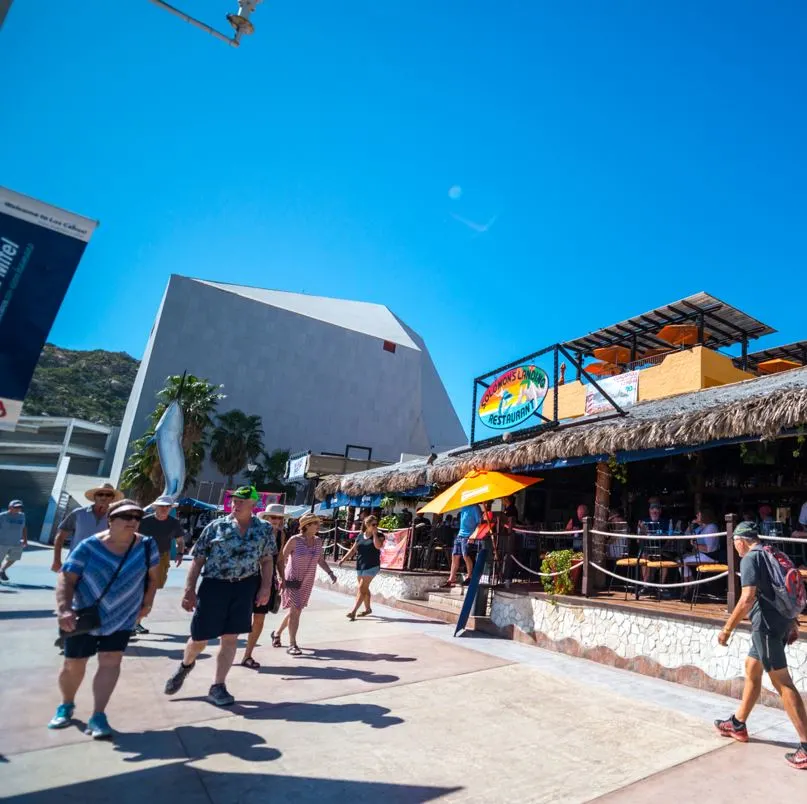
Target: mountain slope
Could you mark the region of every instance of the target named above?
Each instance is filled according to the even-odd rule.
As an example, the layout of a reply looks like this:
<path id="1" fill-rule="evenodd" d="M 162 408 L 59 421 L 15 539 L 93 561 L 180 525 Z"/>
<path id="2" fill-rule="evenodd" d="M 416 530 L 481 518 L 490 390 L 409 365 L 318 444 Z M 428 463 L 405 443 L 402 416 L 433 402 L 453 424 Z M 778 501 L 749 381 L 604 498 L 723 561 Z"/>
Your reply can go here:
<path id="1" fill-rule="evenodd" d="M 35 371 L 23 408 L 23 414 L 75 417 L 103 424 L 120 425 L 140 362 L 125 353 L 115 353 L 102 350 L 84 351 L 68 350 L 46 343 Z"/>

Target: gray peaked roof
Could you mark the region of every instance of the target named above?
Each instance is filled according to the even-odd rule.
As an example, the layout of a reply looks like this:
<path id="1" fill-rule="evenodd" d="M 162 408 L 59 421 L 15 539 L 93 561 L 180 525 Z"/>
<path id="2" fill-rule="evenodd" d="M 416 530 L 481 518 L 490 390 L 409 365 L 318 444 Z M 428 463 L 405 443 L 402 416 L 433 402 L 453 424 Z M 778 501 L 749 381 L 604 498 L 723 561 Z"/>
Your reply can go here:
<path id="1" fill-rule="evenodd" d="M 401 323 L 387 307 L 383 305 L 308 295 L 193 279 L 193 281 L 271 306 L 293 312 L 304 316 L 420 351 L 420 347 L 415 343 Z"/>

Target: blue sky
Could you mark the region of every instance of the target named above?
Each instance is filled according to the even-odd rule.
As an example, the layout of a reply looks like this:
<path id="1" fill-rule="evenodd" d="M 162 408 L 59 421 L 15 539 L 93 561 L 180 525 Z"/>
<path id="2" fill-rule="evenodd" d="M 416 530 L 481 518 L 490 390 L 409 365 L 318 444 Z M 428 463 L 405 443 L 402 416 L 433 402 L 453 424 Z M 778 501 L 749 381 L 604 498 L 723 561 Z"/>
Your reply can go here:
<path id="1" fill-rule="evenodd" d="M 16 0 L 1 33 L 0 181 L 5 185 L 101 221 L 50 336 L 65 347 L 123 350 L 140 357 L 169 273 L 384 303 L 423 336 L 467 429 L 473 377 L 519 356 L 704 289 L 779 328 L 768 344 L 806 338 L 807 177 L 807 5 L 796 1 L 765 5 L 747 0 L 665 3 L 526 0 L 355 0 L 265 1 L 254 16 L 257 32 L 236 51 L 142 0 L 111 4 L 108 0 Z M 236 0 L 177 0 L 177 4 L 223 29 Z M 488 231 L 477 233 L 451 215 L 483 224 L 496 216 Z M 461 198 L 449 198 L 451 186 L 462 187 Z"/>

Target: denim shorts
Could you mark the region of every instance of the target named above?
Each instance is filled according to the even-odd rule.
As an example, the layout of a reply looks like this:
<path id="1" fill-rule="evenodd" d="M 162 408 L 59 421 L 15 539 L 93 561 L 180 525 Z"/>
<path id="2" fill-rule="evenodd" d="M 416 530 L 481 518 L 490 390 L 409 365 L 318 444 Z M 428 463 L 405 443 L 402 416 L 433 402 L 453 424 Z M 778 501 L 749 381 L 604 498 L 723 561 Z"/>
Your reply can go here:
<path id="1" fill-rule="evenodd" d="M 452 553 L 452 556 L 458 556 L 467 557 L 469 553 L 469 536 L 457 536 L 454 541 Z"/>
<path id="2" fill-rule="evenodd" d="M 372 578 L 376 576 L 380 571 L 380 566 L 370 568 L 361 570 L 357 570 L 357 577 L 365 577 Z"/>

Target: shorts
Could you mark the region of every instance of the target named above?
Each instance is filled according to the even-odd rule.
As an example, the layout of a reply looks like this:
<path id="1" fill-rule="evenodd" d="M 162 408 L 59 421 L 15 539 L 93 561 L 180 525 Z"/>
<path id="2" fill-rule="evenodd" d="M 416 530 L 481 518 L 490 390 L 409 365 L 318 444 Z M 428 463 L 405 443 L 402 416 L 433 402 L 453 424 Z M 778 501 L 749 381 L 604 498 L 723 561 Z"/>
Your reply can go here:
<path id="1" fill-rule="evenodd" d="M 467 557 L 469 554 L 469 537 L 465 536 L 457 536 L 454 540 L 452 556 L 458 556 Z"/>
<path id="2" fill-rule="evenodd" d="M 22 558 L 23 550 L 23 544 L 19 543 L 14 545 L 0 545 L 0 562 L 7 558 L 10 561 L 18 561 Z"/>
<path id="3" fill-rule="evenodd" d="M 235 635 L 249 633 L 252 628 L 253 607 L 259 584 L 259 576 L 253 576 L 234 582 L 204 577 L 198 591 L 196 609 L 191 622 L 191 638 L 195 641 L 208 641 L 224 635 Z"/>
<path id="4" fill-rule="evenodd" d="M 361 570 L 357 570 L 357 577 L 361 577 L 372 578 L 376 576 L 380 571 L 380 566 L 370 568 Z"/>
<path id="5" fill-rule="evenodd" d="M 171 559 L 170 552 L 160 554 L 158 566 L 159 576 L 158 585 L 157 589 L 163 589 L 167 582 Z"/>
<path id="6" fill-rule="evenodd" d="M 272 588 L 269 601 L 266 605 L 258 605 L 257 603 L 253 603 L 253 614 L 258 614 L 265 615 L 276 611 L 275 605 L 279 591 L 275 579 L 273 579 Z M 257 588 L 260 588 L 260 577 L 257 578 Z M 277 607 L 279 610 L 279 601 L 277 601 Z"/>
<path id="7" fill-rule="evenodd" d="M 82 659 L 89 658 L 100 652 L 125 652 L 131 635 L 131 630 L 123 630 L 104 636 L 89 634 L 73 635 L 65 634 L 63 647 L 65 659 Z"/>
<path id="8" fill-rule="evenodd" d="M 761 662 L 766 673 L 787 668 L 787 660 L 785 651 L 787 634 L 780 634 L 764 632 L 753 630 L 751 645 L 748 655 L 751 658 Z"/>

